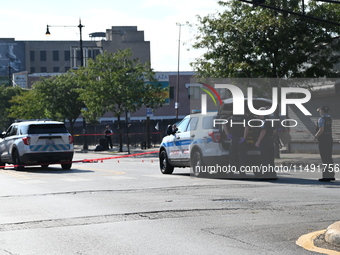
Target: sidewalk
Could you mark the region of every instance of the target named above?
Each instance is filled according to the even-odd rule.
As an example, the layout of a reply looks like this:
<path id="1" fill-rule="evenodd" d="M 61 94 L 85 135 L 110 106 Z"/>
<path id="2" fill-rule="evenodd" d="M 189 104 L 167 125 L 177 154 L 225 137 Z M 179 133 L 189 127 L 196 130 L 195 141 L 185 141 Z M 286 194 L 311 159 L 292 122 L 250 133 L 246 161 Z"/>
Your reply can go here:
<path id="1" fill-rule="evenodd" d="M 296 164 L 300 164 L 304 165 L 309 164 L 322 164 L 321 159 L 319 154 L 295 153 L 281 153 L 280 158 L 275 160 L 276 165 L 281 165 Z M 334 155 L 333 153 L 333 158 L 334 164 L 339 164 L 340 166 L 340 155 Z"/>
<path id="2" fill-rule="evenodd" d="M 322 164 L 320 156 L 318 153 L 281 153 L 279 158 L 275 158 L 275 165 L 286 165 L 295 164 L 299 165 L 314 164 Z M 95 151 L 95 146 L 89 146 L 87 152 L 92 153 L 98 154 L 115 155 L 124 155 L 128 154 L 127 146 L 123 146 L 123 152 L 119 152 L 119 148 L 116 146 L 112 149 L 101 151 Z M 140 147 L 130 146 L 130 154 L 135 154 L 155 151 L 159 151 L 159 147 L 153 147 L 146 149 L 141 149 Z M 74 149 L 76 153 L 86 153 L 86 151 L 83 151 L 83 145 L 74 145 Z M 333 155 L 334 164 L 339 164 L 340 169 L 340 155 Z M 158 153 L 154 153 L 154 156 L 158 157 Z"/>
<path id="3" fill-rule="evenodd" d="M 100 155 L 109 155 L 107 156 L 122 155 L 134 154 L 145 153 L 149 153 L 155 151 L 157 151 L 158 153 L 159 147 L 153 147 L 146 149 L 142 149 L 139 147 L 135 148 L 137 147 L 131 146 L 129 149 L 130 154 L 129 152 L 128 154 L 128 150 L 127 146 L 123 146 L 123 151 L 121 152 L 119 152 L 119 147 L 116 146 L 112 149 L 100 151 L 95 151 L 95 146 L 88 146 L 88 150 L 84 151 L 82 145 L 75 145 L 74 148 L 75 153 L 92 153 Z M 151 153 L 153 154 L 148 154 L 156 157 L 158 157 L 158 154 L 156 153 Z"/>

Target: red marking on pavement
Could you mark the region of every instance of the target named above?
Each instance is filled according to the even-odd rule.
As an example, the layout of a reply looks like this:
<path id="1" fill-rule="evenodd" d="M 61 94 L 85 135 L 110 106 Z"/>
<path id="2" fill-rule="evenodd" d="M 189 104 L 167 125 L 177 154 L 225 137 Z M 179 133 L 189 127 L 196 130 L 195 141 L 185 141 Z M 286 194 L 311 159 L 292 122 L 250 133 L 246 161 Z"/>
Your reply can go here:
<path id="1" fill-rule="evenodd" d="M 132 157 L 150 154 L 158 153 L 160 151 L 150 151 L 152 152 L 147 152 L 131 154 L 115 156 L 111 157 L 98 158 L 92 159 L 86 159 L 74 161 L 66 162 L 62 162 L 63 164 L 74 163 L 98 163 L 98 161 L 102 162 L 105 160 L 115 159 L 122 158 Z M 56 163 L 57 162 L 53 162 L 49 163 L 34 164 L 24 165 L 12 165 L 0 166 L 0 169 L 8 168 L 12 168 L 22 166 L 29 166 L 40 165 L 44 165 L 61 164 L 60 162 Z M 119 159 L 118 162 L 119 164 Z"/>

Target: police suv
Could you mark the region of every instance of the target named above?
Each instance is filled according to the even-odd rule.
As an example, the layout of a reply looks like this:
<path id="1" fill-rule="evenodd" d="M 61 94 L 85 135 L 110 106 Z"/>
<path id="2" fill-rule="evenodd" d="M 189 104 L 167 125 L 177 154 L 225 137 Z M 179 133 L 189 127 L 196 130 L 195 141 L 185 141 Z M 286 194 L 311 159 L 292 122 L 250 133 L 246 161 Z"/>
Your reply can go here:
<path id="1" fill-rule="evenodd" d="M 25 121 L 23 122 L 13 123 L 7 130 L 0 135 L 0 165 L 5 167 L 5 163 L 14 164 L 14 169 L 19 170 L 23 169 L 25 165 L 34 165 L 38 164 L 44 167 L 48 167 L 48 165 L 53 163 L 61 164 L 62 168 L 63 169 L 67 170 L 71 168 L 74 151 L 73 150 L 73 138 L 62 122 L 50 121 Z"/>
<path id="2" fill-rule="evenodd" d="M 162 141 L 160 146 L 159 155 L 160 169 L 163 174 L 172 174 L 174 167 L 191 167 L 192 173 L 196 176 L 208 174 L 206 172 L 200 171 L 196 171 L 198 167 L 217 165 L 224 166 L 228 164 L 230 142 L 226 137 L 221 125 L 216 125 L 217 121 L 229 118 L 232 114 L 233 99 L 224 100 L 218 112 L 207 112 L 205 115 L 200 113 L 188 115 L 177 125 L 178 129 L 176 133 L 165 136 Z M 252 128 L 248 136 L 247 142 L 248 152 L 250 162 L 255 162 L 259 159 L 260 152 L 255 146 L 258 130 Z M 263 106 L 271 106 L 271 100 L 260 98 L 253 98 L 253 106 L 257 109 Z"/>

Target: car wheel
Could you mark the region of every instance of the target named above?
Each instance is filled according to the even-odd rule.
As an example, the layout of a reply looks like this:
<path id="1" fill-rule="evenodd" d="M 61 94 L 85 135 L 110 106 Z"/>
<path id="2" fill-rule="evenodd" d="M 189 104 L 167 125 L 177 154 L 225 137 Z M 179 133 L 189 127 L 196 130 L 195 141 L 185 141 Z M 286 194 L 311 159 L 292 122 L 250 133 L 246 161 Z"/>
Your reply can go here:
<path id="1" fill-rule="evenodd" d="M 3 170 L 5 167 L 6 163 L 5 163 L 0 160 L 0 170 Z"/>
<path id="2" fill-rule="evenodd" d="M 66 164 L 61 164 L 62 169 L 65 170 L 70 170 L 72 166 L 72 163 L 68 163 Z"/>
<path id="3" fill-rule="evenodd" d="M 13 154 L 13 159 L 14 169 L 17 170 L 23 170 L 24 168 L 23 164 L 22 163 L 19 158 L 19 154 L 17 150 L 15 150 L 11 153 Z"/>
<path id="4" fill-rule="evenodd" d="M 172 174 L 174 169 L 174 167 L 169 163 L 166 151 L 164 150 L 162 150 L 159 157 L 160 167 L 161 172 L 164 174 Z"/>
<path id="5" fill-rule="evenodd" d="M 208 174 L 205 170 L 204 167 L 205 166 L 202 155 L 200 152 L 200 151 L 197 150 L 192 154 L 191 161 L 192 174 L 197 177 L 202 177 Z"/>

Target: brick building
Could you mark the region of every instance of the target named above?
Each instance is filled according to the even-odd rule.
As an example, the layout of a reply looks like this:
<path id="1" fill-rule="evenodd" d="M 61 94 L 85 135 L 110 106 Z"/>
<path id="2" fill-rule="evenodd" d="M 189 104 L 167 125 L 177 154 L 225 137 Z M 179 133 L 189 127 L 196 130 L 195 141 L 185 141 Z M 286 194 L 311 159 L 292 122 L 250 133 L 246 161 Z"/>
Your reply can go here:
<path id="1" fill-rule="evenodd" d="M 29 77 L 48 76 L 60 73 L 64 73 L 71 68 L 77 68 L 80 64 L 80 41 L 17 41 L 13 38 L 0 38 L 0 76 L 7 77 L 14 75 L 14 82 L 18 81 L 18 85 L 29 89 L 36 79 Z M 86 67 L 87 59 L 94 58 L 103 51 L 112 52 L 129 48 L 133 51 L 133 58 L 139 58 L 143 63 L 150 61 L 150 42 L 144 40 L 144 31 L 138 31 L 136 26 L 114 26 L 104 32 L 90 33 L 91 40 L 82 40 L 83 56 L 83 62 Z"/>

